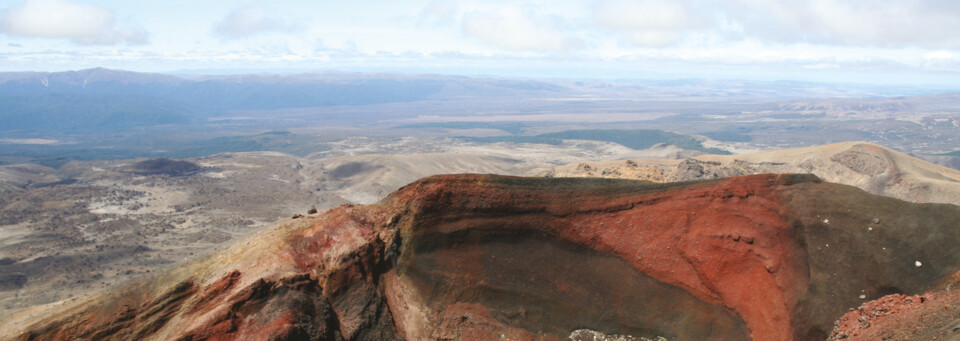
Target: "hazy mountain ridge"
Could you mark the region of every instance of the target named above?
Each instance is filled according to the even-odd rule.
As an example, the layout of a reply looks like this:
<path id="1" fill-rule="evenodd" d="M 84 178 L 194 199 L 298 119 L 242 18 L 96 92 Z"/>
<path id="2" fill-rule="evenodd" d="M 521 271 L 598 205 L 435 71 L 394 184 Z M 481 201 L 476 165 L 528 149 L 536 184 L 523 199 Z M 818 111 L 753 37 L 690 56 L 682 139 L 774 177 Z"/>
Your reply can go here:
<path id="1" fill-rule="evenodd" d="M 0 106 L 5 107 L 0 113 L 0 120 L 4 120 L 4 129 L 55 132 L 106 132 L 144 126 L 186 124 L 195 120 L 197 113 L 184 104 L 151 96 L 141 95 L 118 96 L 110 94 L 45 93 L 37 96 L 0 96 Z"/>
<path id="2" fill-rule="evenodd" d="M 514 95 L 518 92 L 564 91 L 562 86 L 534 81 L 510 80 L 485 80 L 440 76 L 408 76 L 384 74 L 322 74 L 276 75 L 212 76 L 192 78 L 104 69 L 85 70 L 53 73 L 0 73 L 0 105 L 7 108 L 0 117 L 6 121 L 3 130 L 62 131 L 105 131 L 126 127 L 189 123 L 200 118 L 219 115 L 229 110 L 264 110 L 294 108 L 361 105 L 418 101 L 433 98 Z"/>
<path id="3" fill-rule="evenodd" d="M 199 111 L 210 112 L 225 110 L 292 108 L 401 102 L 427 99 L 448 87 L 460 88 L 459 92 L 448 96 L 487 96 L 500 89 L 515 91 L 560 91 L 565 89 L 558 85 L 535 81 L 480 79 L 446 76 L 424 75 L 324 73 L 284 75 L 256 75 L 210 76 L 187 78 L 162 74 L 142 73 L 100 68 L 76 71 L 48 73 L 0 73 L 0 93 L 7 95 L 24 95 L 33 96 L 50 93 L 95 94 L 108 94 L 120 96 L 136 95 L 151 96 L 189 105 Z"/>

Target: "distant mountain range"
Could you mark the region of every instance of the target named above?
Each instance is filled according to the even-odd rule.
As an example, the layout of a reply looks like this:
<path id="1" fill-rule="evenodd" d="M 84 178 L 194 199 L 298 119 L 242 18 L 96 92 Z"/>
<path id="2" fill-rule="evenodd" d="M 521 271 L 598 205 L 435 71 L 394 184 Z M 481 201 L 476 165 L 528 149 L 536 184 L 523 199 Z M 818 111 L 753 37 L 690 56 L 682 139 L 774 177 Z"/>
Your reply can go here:
<path id="1" fill-rule="evenodd" d="M 563 86 L 538 81 L 478 79 L 451 76 L 379 74 L 325 73 L 287 75 L 246 75 L 185 78 L 170 75 L 143 73 L 98 68 L 85 70 L 49 73 L 33 72 L 0 73 L 0 104 L 5 110 L 0 111 L 1 130 L 93 132 L 140 126 L 189 123 L 194 119 L 211 116 L 230 110 L 261 110 L 406 102 L 435 98 L 452 98 L 466 96 L 500 96 L 523 91 L 563 91 Z"/>
<path id="2" fill-rule="evenodd" d="M 703 80 L 639 81 L 588 81 L 509 79 L 420 74 L 321 72 L 296 74 L 266 74 L 203 76 L 180 76 L 96 68 L 76 71 L 56 72 L 0 72 L 0 131 L 85 133 L 108 132 L 136 127 L 206 122 L 207 118 L 248 110 L 254 111 L 372 105 L 433 101 L 428 108 L 439 108 L 438 101 L 456 103 L 432 114 L 447 114 L 456 107 L 468 114 L 501 110 L 501 107 L 477 107 L 478 102 L 506 104 L 517 110 L 547 110 L 582 108 L 588 111 L 602 103 L 605 110 L 625 110 L 610 104 L 612 99 L 626 105 L 636 100 L 673 101 L 687 102 L 695 106 L 707 99 L 723 102 L 761 103 L 776 99 L 788 101 L 781 105 L 789 111 L 836 111 L 865 110 L 862 99 L 898 95 L 924 95 L 938 92 L 932 89 L 906 88 L 891 89 L 875 87 L 795 82 L 758 82 Z M 954 103 L 956 96 L 933 95 L 902 103 L 901 99 L 881 99 L 867 103 L 869 110 L 899 108 L 903 105 L 922 107 L 933 106 L 931 110 L 942 111 L 943 101 Z M 390 113 L 394 108 L 373 108 L 376 113 Z M 653 110 L 651 106 L 642 104 L 630 110 Z M 524 103 L 537 105 L 520 108 Z M 421 115 L 424 107 L 414 111 Z M 738 109 L 753 111 L 761 108 Z"/>

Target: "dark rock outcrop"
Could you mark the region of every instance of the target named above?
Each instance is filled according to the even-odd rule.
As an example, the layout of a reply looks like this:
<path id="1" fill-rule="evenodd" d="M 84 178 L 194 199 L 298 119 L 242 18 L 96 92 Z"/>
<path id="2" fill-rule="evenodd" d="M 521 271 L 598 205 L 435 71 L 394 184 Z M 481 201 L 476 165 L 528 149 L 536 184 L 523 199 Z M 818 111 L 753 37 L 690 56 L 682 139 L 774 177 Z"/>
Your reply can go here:
<path id="1" fill-rule="evenodd" d="M 137 162 L 130 167 L 131 172 L 140 175 L 158 175 L 181 176 L 193 174 L 201 171 L 203 168 L 193 162 L 163 158 L 156 158 L 154 159 L 149 159 Z"/>

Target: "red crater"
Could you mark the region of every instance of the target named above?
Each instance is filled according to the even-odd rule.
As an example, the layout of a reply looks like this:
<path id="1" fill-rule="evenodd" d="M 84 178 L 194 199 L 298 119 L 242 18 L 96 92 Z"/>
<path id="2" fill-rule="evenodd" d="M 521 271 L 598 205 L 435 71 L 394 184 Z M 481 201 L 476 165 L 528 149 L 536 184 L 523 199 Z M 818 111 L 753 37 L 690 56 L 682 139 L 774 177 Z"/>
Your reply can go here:
<path id="1" fill-rule="evenodd" d="M 20 337 L 25 340 L 99 336 L 104 338 L 207 339 L 539 339 L 564 340 L 575 330 L 588 329 L 603 333 L 675 340 L 701 339 L 826 340 L 837 319 L 864 302 L 892 294 L 921 295 L 960 270 L 960 209 L 954 205 L 909 203 L 871 195 L 853 187 L 824 183 L 811 175 L 756 175 L 704 182 L 657 184 L 629 180 L 520 178 L 485 175 L 450 175 L 426 178 L 410 184 L 375 205 L 338 207 L 308 223 L 303 219 L 240 244 L 194 269 L 171 272 L 183 280 L 168 296 L 159 289 L 140 289 L 139 294 L 114 296 L 37 321 Z M 157 297 L 121 307 L 133 297 Z M 159 283 L 145 288 L 166 288 Z"/>

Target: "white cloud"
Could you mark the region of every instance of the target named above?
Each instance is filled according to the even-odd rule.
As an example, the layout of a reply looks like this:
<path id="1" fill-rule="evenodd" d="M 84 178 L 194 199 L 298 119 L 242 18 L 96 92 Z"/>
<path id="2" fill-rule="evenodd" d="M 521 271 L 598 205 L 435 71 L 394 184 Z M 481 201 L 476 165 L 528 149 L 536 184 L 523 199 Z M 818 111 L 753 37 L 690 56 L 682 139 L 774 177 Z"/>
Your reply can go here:
<path id="1" fill-rule="evenodd" d="M 956 54 L 949 51 L 944 51 L 935 51 L 929 52 L 924 55 L 924 60 L 943 60 L 960 59 L 960 54 Z"/>
<path id="2" fill-rule="evenodd" d="M 803 1 L 725 0 L 694 3 L 688 0 L 601 0 L 593 9 L 593 24 L 598 27 L 626 32 L 627 39 L 636 45 L 648 47 L 664 47 L 690 41 L 693 36 L 712 36 L 728 41 L 756 39 L 772 45 L 801 43 L 831 46 L 850 46 L 887 48 L 916 47 L 932 49 L 960 49 L 960 37 L 954 33 L 960 30 L 960 2 L 952 0 L 817 0 Z"/>
<path id="3" fill-rule="evenodd" d="M 709 17 L 700 12 L 688 2 L 682 1 L 656 0 L 605 0 L 598 3 L 593 10 L 593 22 L 597 27 L 631 32 L 629 41 L 636 45 L 647 47 L 667 47 L 680 43 L 693 32 L 710 28 L 712 23 Z"/>
<path id="4" fill-rule="evenodd" d="M 264 5 L 260 4 L 255 4 L 240 8 L 231 12 L 214 27 L 214 32 L 224 37 L 231 38 L 242 38 L 268 32 L 277 32 L 292 31 L 296 29 L 296 25 L 286 23 L 284 19 L 272 15 Z"/>
<path id="5" fill-rule="evenodd" d="M 299 63 L 298 67 L 335 67 L 429 70 L 433 67 L 468 70 L 501 70 L 506 74 L 552 69 L 557 75 L 603 73 L 615 76 L 635 70 L 634 74 L 720 75 L 788 78 L 820 73 L 834 78 L 862 73 L 917 72 L 925 77 L 960 78 L 960 8 L 959 0 L 818 0 L 796 1 L 747 0 L 619 0 L 561 1 L 537 0 L 419 0 L 415 2 L 343 2 L 335 4 L 316 0 L 283 2 L 211 0 L 194 1 L 194 11 L 184 12 L 182 6 L 158 5 L 154 2 L 106 0 L 0 0 L 0 41 L 5 50 L 0 49 L 0 70 L 131 66 L 152 70 L 161 69 L 244 67 L 256 68 Z M 145 23 L 155 38 L 150 46 L 134 48 L 90 48 L 73 44 L 127 44 L 146 39 L 146 32 L 126 29 L 131 16 Z M 18 37 L 40 37 L 61 39 L 54 41 Z M 283 18 L 296 18 L 294 26 Z M 110 9 L 89 4 L 109 4 Z"/>
<path id="6" fill-rule="evenodd" d="M 88 45 L 143 44 L 148 43 L 148 33 L 143 30 L 124 28 L 116 26 L 113 11 L 103 7 L 83 4 L 67 0 L 27 0 L 20 4 L 4 9 L 0 15 L 0 32 L 12 36 L 34 38 L 67 39 L 79 44 Z"/>
<path id="7" fill-rule="evenodd" d="M 808 43 L 847 46 L 903 47 L 917 46 L 927 48 L 960 48 L 960 37 L 954 33 L 960 31 L 960 6 L 943 1 L 857 0 L 829 0 L 778 2 L 759 0 L 729 0 L 724 12 L 728 17 L 742 26 L 746 35 L 777 43 Z"/>
<path id="8" fill-rule="evenodd" d="M 462 29 L 465 34 L 476 38 L 490 45 L 513 51 L 529 51 L 552 52 L 568 50 L 580 45 L 579 41 L 564 34 L 561 23 L 515 7 L 507 6 L 491 11 L 475 11 L 464 14 L 462 21 Z"/>
<path id="9" fill-rule="evenodd" d="M 706 17 L 694 11 L 693 7 L 686 3 L 681 1 L 653 0 L 608 0 L 598 3 L 594 11 L 594 21 L 598 26 L 616 29 L 646 31 L 669 31 L 699 29 L 708 26 L 709 22 Z"/>
<path id="10" fill-rule="evenodd" d="M 425 7 L 420 11 L 418 21 L 420 25 L 438 27 L 451 26 L 455 21 L 459 13 L 458 2 L 451 0 L 435 0 Z"/>
<path id="11" fill-rule="evenodd" d="M 840 69 L 841 67 L 840 65 L 833 63 L 818 63 L 814 64 L 803 64 L 799 66 L 802 68 L 812 70 L 823 70 Z"/>
<path id="12" fill-rule="evenodd" d="M 667 47 L 675 45 L 684 39 L 684 35 L 676 31 L 643 31 L 641 32 L 636 32 L 631 35 L 631 41 L 634 45 L 649 47 Z"/>

